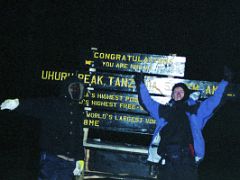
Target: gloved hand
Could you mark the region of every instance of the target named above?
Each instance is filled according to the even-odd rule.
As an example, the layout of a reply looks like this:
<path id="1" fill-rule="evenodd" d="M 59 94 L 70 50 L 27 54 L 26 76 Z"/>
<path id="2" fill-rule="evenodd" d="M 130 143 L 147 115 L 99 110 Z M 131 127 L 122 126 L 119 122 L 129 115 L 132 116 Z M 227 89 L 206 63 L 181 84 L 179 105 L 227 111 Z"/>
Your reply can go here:
<path id="1" fill-rule="evenodd" d="M 224 67 L 224 80 L 229 81 L 227 82 L 231 82 L 233 78 L 233 73 L 231 69 L 229 67 L 225 66 Z"/>
<path id="2" fill-rule="evenodd" d="M 199 165 L 202 161 L 202 158 L 201 158 L 197 156 L 195 156 L 195 163 L 198 167 Z"/>
<path id="3" fill-rule="evenodd" d="M 82 174 L 84 167 L 84 161 L 83 160 L 80 160 L 76 161 L 76 166 L 73 172 L 74 176 L 80 176 Z"/>
<path id="4" fill-rule="evenodd" d="M 19 99 L 8 99 L 6 100 L 2 103 L 0 107 L 1 107 L 1 111 L 2 110 L 6 109 L 13 110 L 18 107 L 19 103 Z"/>
<path id="5" fill-rule="evenodd" d="M 144 74 L 141 72 L 139 73 L 138 74 L 134 76 L 134 78 L 136 85 L 138 85 L 142 82 L 144 82 Z"/>

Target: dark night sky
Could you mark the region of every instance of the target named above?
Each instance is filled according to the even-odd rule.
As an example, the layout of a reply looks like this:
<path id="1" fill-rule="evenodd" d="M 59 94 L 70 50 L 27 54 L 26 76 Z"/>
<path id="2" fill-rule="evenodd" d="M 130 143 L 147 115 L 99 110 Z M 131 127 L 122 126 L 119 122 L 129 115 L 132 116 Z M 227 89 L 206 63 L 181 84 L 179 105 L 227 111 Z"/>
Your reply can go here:
<path id="1" fill-rule="evenodd" d="M 0 2 L 0 60 L 1 100 L 8 97 L 40 95 L 41 91 L 37 80 L 42 67 L 61 68 L 79 64 L 79 59 L 84 56 L 84 52 L 92 47 L 97 47 L 102 50 L 113 51 L 166 55 L 173 53 L 187 57 L 186 78 L 191 79 L 215 81 L 220 81 L 223 75 L 223 68 L 225 64 L 232 68 L 235 72 L 239 71 L 240 65 L 239 61 L 240 57 L 240 14 L 238 1 L 211 1 L 207 0 L 195 1 L 181 1 L 177 2 L 173 0 L 152 2 L 147 0 L 111 1 L 102 0 L 96 1 L 74 1 L 70 0 L 61 2 L 47 0 L 19 1 L 1 1 Z M 205 131 L 208 157 L 201 168 L 202 177 L 211 177 L 206 170 L 212 168 L 216 174 L 220 172 L 222 179 L 228 179 L 232 175 L 233 179 L 239 169 L 239 155 L 234 159 L 234 153 L 239 153 L 239 137 L 238 130 L 240 126 L 238 109 L 239 103 L 227 103 L 211 121 Z M 21 129 L 28 127 L 27 123 L 19 122 L 16 126 L 10 125 L 13 129 L 20 125 Z M 19 131 L 8 128 L 7 132 L 12 137 Z M 235 83 L 240 83 L 240 77 L 237 73 L 234 79 Z M 229 169 L 224 169 L 225 164 L 231 165 Z M 25 138 L 27 131 L 20 134 Z M 221 154 L 224 162 L 219 160 Z M 225 151 L 231 154 L 226 156 Z M 220 165 L 215 168 L 216 162 Z M 223 122 L 228 121 L 227 125 Z"/>
<path id="2" fill-rule="evenodd" d="M 240 63 L 238 63 L 239 56 L 240 28 L 239 23 L 240 18 L 238 8 L 238 3 L 232 1 L 224 3 L 204 0 L 200 1 L 187 1 L 177 3 L 174 1 L 160 1 L 153 3 L 149 1 L 85 1 L 81 2 L 73 1 L 66 1 L 59 3 L 52 1 L 35 1 L 30 2 L 10 1 L 1 1 L 1 25 L 0 29 L 1 35 L 0 55 L 1 59 L 1 69 L 2 77 L 7 78 L 11 82 L 24 83 L 32 80 L 35 73 L 42 65 L 46 65 L 56 67 L 62 67 L 73 62 L 77 63 L 84 52 L 92 47 L 97 47 L 102 50 L 113 51 L 143 53 L 166 55 L 173 53 L 187 57 L 186 78 L 217 81 L 221 80 L 223 65 L 227 64 L 235 70 L 238 70 Z M 24 82 L 18 80 L 19 74 Z"/>

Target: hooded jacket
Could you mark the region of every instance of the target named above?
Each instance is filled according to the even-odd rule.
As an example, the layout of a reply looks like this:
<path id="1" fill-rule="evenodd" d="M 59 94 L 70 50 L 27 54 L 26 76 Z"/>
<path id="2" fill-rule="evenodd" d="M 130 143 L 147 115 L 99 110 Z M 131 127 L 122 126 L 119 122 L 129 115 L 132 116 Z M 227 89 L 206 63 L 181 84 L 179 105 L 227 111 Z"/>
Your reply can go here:
<path id="1" fill-rule="evenodd" d="M 205 154 L 205 142 L 202 133 L 204 127 L 213 114 L 215 108 L 219 105 L 224 92 L 228 82 L 223 80 L 219 84 L 217 89 L 213 96 L 210 97 L 202 102 L 196 107 L 197 102 L 190 98 L 187 101 L 188 106 L 191 107 L 196 106 L 195 110 L 192 112 L 186 112 L 187 117 L 190 123 L 191 130 L 193 141 L 195 156 L 200 159 L 203 159 Z M 150 95 L 144 83 L 142 81 L 139 85 L 139 100 L 144 106 L 144 107 L 155 120 L 156 118 L 156 126 L 151 143 L 150 144 L 148 161 L 157 162 L 162 158 L 157 154 L 157 150 L 153 148 L 156 142 L 156 141 L 160 141 L 159 133 L 162 129 L 168 123 L 165 115 L 168 108 L 172 107 L 168 105 L 163 105 L 153 100 Z"/>
<path id="2" fill-rule="evenodd" d="M 80 81 L 76 78 L 71 77 L 63 82 L 61 82 L 62 88 L 60 89 L 60 93 L 58 97 L 37 98 L 31 99 L 20 99 L 20 103 L 18 108 L 16 109 L 17 111 L 36 118 L 41 121 L 40 138 L 40 147 L 41 151 L 45 151 L 57 155 L 63 155 L 76 160 L 84 160 L 83 135 L 83 123 L 82 123 L 84 115 L 83 107 L 77 102 L 71 101 L 68 91 L 68 85 L 73 82 Z"/>

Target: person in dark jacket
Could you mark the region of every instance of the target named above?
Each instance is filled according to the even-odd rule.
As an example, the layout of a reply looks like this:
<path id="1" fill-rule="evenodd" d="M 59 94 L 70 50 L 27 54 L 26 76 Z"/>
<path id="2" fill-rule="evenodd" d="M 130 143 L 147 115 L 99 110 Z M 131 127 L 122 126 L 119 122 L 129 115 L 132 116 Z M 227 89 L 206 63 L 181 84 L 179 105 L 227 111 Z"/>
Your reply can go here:
<path id="1" fill-rule="evenodd" d="M 159 163 L 158 178 L 164 180 L 198 180 L 197 166 L 200 161 L 203 160 L 205 153 L 205 145 L 202 131 L 208 120 L 209 120 L 217 106 L 219 105 L 228 82 L 224 80 L 218 84 L 218 88 L 213 96 L 210 97 L 201 103 L 197 102 L 190 98 L 190 91 L 184 83 L 178 83 L 173 86 L 172 91 L 171 99 L 168 104 L 164 105 L 157 102 L 152 99 L 144 83 L 144 78 L 142 74 L 135 76 L 135 80 L 137 88 L 139 101 L 142 106 L 147 110 L 152 117 L 156 119 L 156 127 L 149 149 L 149 154 L 148 161 Z"/>
<path id="2" fill-rule="evenodd" d="M 59 97 L 38 98 L 30 99 L 9 99 L 4 101 L 1 105 L 1 110 L 6 109 L 12 110 L 16 109 L 16 111 L 35 117 L 41 120 L 40 147 L 41 152 L 40 163 L 40 169 L 39 180 L 47 179 L 48 180 L 72 180 L 73 175 L 80 176 L 83 170 L 84 164 L 83 130 L 82 120 L 84 111 L 79 102 L 84 97 L 84 86 L 77 77 L 73 76 L 66 79 L 63 83 Z"/>

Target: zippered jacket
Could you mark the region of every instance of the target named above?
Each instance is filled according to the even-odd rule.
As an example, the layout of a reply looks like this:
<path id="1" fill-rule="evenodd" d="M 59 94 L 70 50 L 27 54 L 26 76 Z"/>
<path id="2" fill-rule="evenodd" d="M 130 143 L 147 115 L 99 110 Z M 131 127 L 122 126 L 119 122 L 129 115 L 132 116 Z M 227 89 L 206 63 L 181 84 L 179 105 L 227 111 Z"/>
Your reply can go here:
<path id="1" fill-rule="evenodd" d="M 207 122 L 212 116 L 216 107 L 220 104 L 223 94 L 228 83 L 227 81 L 222 80 L 218 85 L 218 87 L 213 96 L 212 96 L 198 104 L 199 103 L 190 98 L 187 101 L 188 105 L 198 107 L 192 112 L 185 112 L 189 120 L 192 134 L 195 156 L 199 159 L 203 159 L 205 154 L 205 142 L 202 133 L 202 131 Z M 156 121 L 156 126 L 151 143 L 150 143 L 148 160 L 154 162 L 158 162 L 161 158 L 157 153 L 156 145 L 156 141 L 160 141 L 159 133 L 163 127 L 167 124 L 167 120 L 161 115 L 161 110 L 166 108 L 167 105 L 163 105 L 159 103 L 152 99 L 144 83 L 142 81 L 139 85 L 138 95 L 139 101 L 149 113 L 151 117 L 153 117 Z M 164 109 L 164 114 L 166 112 Z"/>

